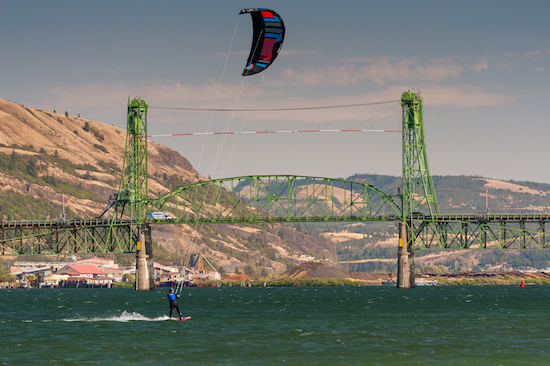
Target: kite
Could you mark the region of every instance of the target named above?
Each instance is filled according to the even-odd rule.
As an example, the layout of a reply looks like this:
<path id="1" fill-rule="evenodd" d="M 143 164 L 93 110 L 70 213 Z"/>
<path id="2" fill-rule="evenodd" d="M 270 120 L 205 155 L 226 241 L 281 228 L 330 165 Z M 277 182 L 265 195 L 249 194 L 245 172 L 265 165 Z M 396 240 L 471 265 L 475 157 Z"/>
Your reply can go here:
<path id="1" fill-rule="evenodd" d="M 250 54 L 247 61 L 247 65 L 242 74 L 244 76 L 254 75 L 264 70 L 271 65 L 279 53 L 281 49 L 285 33 L 285 29 L 284 24 L 281 18 L 275 11 L 264 8 L 248 8 L 240 11 L 240 14 L 250 13 L 253 21 L 253 39 Z"/>

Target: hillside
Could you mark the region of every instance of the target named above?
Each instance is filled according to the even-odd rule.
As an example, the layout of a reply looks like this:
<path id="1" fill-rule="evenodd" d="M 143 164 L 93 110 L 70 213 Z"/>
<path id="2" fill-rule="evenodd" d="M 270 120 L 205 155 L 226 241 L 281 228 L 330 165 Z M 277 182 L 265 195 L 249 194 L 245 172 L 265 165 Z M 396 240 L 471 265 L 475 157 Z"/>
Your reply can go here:
<path id="1" fill-rule="evenodd" d="M 49 111 L 31 108 L 0 99 L 0 215 L 3 220 L 57 219 L 62 215 L 64 201 L 68 219 L 95 217 L 105 210 L 109 198 L 117 192 L 123 165 L 126 131 L 103 123 Z M 173 253 L 170 260 L 179 262 L 178 258 L 184 257 L 190 248 L 193 252 L 200 248 L 210 261 L 223 271 L 231 272 L 238 268 L 253 276 L 282 273 L 289 266 L 299 263 L 300 255 L 309 255 L 336 260 L 336 251 L 333 243 L 327 239 L 305 235 L 288 226 L 280 225 L 225 225 L 202 225 L 198 227 L 187 225 L 158 225 L 152 232 L 153 241 Z M 175 187 L 205 180 L 184 157 L 177 152 L 153 142 L 148 142 L 148 187 L 150 196 L 158 196 Z"/>
<path id="2" fill-rule="evenodd" d="M 529 182 L 501 181 L 484 177 L 460 176 L 432 176 L 441 213 L 484 213 L 486 206 L 486 188 L 487 194 L 488 211 L 492 213 L 504 213 L 508 212 L 519 213 L 548 212 L 550 208 L 550 184 Z M 354 271 L 394 270 L 396 266 L 397 231 L 393 225 L 379 223 L 374 223 L 369 225 L 357 224 L 344 226 L 319 228 L 317 234 L 330 239 L 336 244 L 338 257 L 342 264 Z M 550 253 L 542 252 L 497 251 L 428 251 L 415 253 L 415 264 L 418 269 L 426 265 L 443 265 L 453 271 L 475 268 L 500 267 L 504 264 L 514 268 L 524 268 L 529 267 L 544 268 L 550 266 Z M 373 185 L 388 193 L 396 192 L 401 183 L 401 177 L 365 174 L 357 174 L 347 179 Z"/>
<path id="3" fill-rule="evenodd" d="M 543 183 L 508 181 L 502 181 L 485 177 L 459 176 L 436 176 L 432 177 L 441 213 L 478 213 L 485 212 L 486 200 L 485 194 L 487 187 L 488 195 L 488 208 L 491 213 L 518 212 L 547 212 L 550 208 L 550 184 Z M 395 194 L 401 185 L 401 177 L 365 174 L 356 174 L 346 179 L 370 184 L 385 192 Z"/>

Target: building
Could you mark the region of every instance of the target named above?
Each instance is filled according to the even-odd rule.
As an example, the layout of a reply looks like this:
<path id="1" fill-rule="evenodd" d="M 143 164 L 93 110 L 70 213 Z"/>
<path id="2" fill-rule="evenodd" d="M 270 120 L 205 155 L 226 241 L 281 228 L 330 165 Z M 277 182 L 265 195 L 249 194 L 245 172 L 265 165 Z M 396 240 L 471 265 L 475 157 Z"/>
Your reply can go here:
<path id="1" fill-rule="evenodd" d="M 51 267 L 47 266 L 35 268 L 31 267 L 21 267 L 23 268 L 15 267 L 11 267 L 11 274 L 16 276 L 17 280 L 22 283 L 28 283 L 27 278 L 31 276 L 35 278 L 41 279 L 42 277 L 50 275 L 52 271 Z"/>
<path id="2" fill-rule="evenodd" d="M 154 261 L 155 278 L 160 281 L 173 281 L 177 278 L 179 271 L 180 270 L 176 267 L 169 266 L 165 266 Z"/>
<path id="3" fill-rule="evenodd" d="M 102 270 L 103 270 L 104 267 L 113 268 L 118 268 L 118 264 L 115 263 L 114 260 L 94 257 L 94 258 L 78 260 L 75 264 L 88 265 L 93 265 L 97 267 Z"/>
<path id="4" fill-rule="evenodd" d="M 205 271 L 197 272 L 189 269 L 188 273 L 188 277 L 193 280 L 208 280 L 217 281 L 221 279 L 221 278 L 220 274 L 216 271 L 211 271 L 207 272 Z"/>
<path id="5" fill-rule="evenodd" d="M 100 258 L 95 257 L 90 259 L 85 259 L 77 261 L 76 264 L 83 265 L 92 265 L 98 268 L 106 274 L 106 276 L 113 278 L 114 280 L 118 282 L 122 280 L 124 274 L 129 273 L 131 271 L 121 268 L 119 268 L 117 263 L 110 259 Z"/>
<path id="6" fill-rule="evenodd" d="M 65 280 L 59 280 L 59 287 L 110 287 L 114 281 L 112 277 L 109 277 L 107 273 L 95 266 L 90 264 L 70 264 L 57 271 L 56 275 L 60 276 L 69 275 Z"/>

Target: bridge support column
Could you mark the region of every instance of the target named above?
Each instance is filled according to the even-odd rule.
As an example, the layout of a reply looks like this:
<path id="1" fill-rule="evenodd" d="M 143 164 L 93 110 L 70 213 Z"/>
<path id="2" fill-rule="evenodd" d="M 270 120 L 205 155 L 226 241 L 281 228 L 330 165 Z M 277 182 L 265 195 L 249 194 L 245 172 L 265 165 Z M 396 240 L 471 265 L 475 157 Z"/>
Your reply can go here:
<path id="1" fill-rule="evenodd" d="M 414 288 L 416 287 L 415 280 L 415 271 L 414 256 L 414 252 L 412 249 L 408 252 L 409 258 L 408 256 L 409 264 L 409 278 L 410 282 L 409 283 L 410 288 Z"/>
<path id="2" fill-rule="evenodd" d="M 408 238 L 407 225 L 403 222 L 399 222 L 399 240 L 398 259 L 397 282 L 397 288 L 415 288 L 414 273 L 414 252 L 408 250 Z"/>
<path id="3" fill-rule="evenodd" d="M 155 284 L 154 265 L 153 248 L 153 244 L 151 236 L 151 225 L 144 225 L 141 230 L 144 232 L 145 243 L 146 253 L 147 254 L 146 259 L 147 268 L 148 276 L 148 290 L 155 290 L 156 288 Z"/>
<path id="4" fill-rule="evenodd" d="M 137 257 L 136 276 L 137 274 L 136 283 L 136 290 L 141 291 L 148 290 L 150 289 L 149 280 L 149 272 L 147 264 L 147 249 L 145 241 L 145 232 L 142 228 L 138 228 L 138 240 Z"/>
<path id="5" fill-rule="evenodd" d="M 136 290 L 140 291 L 143 290 L 155 290 L 154 275 L 154 266 L 152 252 L 152 244 L 150 228 L 148 225 L 145 225 L 138 229 L 138 239 L 137 262 L 137 266 L 136 271 L 137 275 Z"/>

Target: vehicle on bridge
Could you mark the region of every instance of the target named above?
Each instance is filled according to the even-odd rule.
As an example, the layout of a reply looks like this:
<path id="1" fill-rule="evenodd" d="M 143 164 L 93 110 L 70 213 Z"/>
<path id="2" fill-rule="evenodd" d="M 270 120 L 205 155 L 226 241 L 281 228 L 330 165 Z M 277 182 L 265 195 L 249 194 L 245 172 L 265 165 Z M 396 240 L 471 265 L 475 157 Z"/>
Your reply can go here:
<path id="1" fill-rule="evenodd" d="M 149 212 L 147 216 L 147 221 L 151 222 L 152 221 L 172 221 L 173 219 L 174 218 L 167 213 L 165 212 Z"/>

